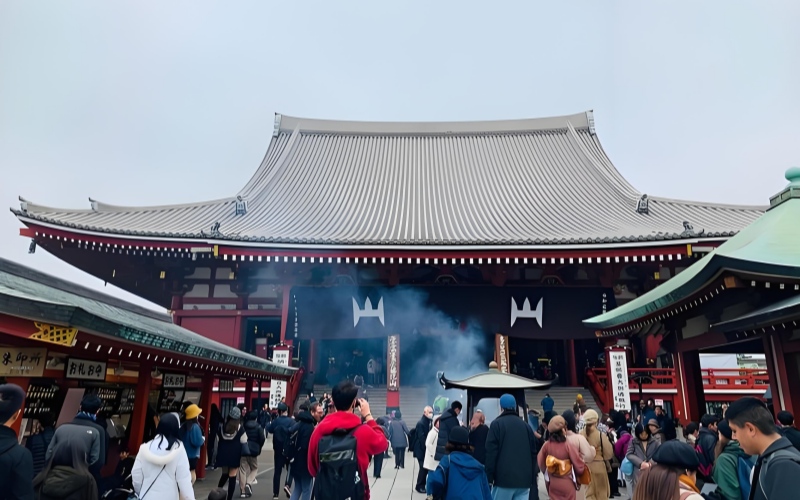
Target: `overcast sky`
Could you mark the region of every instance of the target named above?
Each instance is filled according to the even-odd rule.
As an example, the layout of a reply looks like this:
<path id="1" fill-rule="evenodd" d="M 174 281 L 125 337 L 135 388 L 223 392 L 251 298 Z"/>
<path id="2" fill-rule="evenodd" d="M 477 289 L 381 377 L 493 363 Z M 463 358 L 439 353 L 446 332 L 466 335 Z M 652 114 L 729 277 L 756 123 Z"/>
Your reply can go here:
<path id="1" fill-rule="evenodd" d="M 474 2 L 468 1 L 295 2 L 239 1 L 54 1 L 2 0 L 0 10 L 0 204 L 17 207 L 17 195 L 51 207 L 89 208 L 88 196 L 116 205 L 143 205 L 181 203 L 234 195 L 257 168 L 272 136 L 274 113 L 329 119 L 400 121 L 490 120 L 568 114 L 593 109 L 600 140 L 616 167 L 641 191 L 653 195 L 731 203 L 761 204 L 785 185 L 784 170 L 800 162 L 800 1 L 667 1 L 661 2 L 567 1 Z M 28 241 L 17 235 L 21 224 L 8 212 L 0 216 L 0 256 L 104 290 L 102 283 L 41 251 L 27 255 Z M 110 285 L 105 290 L 144 303 Z"/>

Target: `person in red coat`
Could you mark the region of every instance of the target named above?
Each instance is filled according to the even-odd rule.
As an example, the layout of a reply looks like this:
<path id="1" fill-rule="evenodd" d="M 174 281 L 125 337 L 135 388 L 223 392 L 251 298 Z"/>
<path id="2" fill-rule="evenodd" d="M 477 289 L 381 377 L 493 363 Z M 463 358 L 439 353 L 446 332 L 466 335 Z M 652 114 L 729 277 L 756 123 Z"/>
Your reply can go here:
<path id="1" fill-rule="evenodd" d="M 324 418 L 315 428 L 310 440 L 308 452 L 308 468 L 313 478 L 317 476 L 320 466 L 318 447 L 321 438 L 331 434 L 337 429 L 352 429 L 358 427 L 353 434 L 357 441 L 356 452 L 360 475 L 365 489 L 365 500 L 369 500 L 369 488 L 368 481 L 363 480 L 367 477 L 367 470 L 371 456 L 382 454 L 387 450 L 388 444 L 383 430 L 374 420 L 367 401 L 363 399 L 358 399 L 358 389 L 352 382 L 345 380 L 333 388 L 332 397 L 335 411 Z M 358 406 L 361 417 L 352 412 Z"/>

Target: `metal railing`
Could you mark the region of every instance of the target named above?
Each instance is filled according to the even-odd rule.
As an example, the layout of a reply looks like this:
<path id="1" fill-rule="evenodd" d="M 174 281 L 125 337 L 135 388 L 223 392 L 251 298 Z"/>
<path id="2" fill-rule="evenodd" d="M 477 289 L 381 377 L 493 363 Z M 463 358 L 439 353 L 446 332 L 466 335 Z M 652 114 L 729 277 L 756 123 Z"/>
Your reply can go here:
<path id="1" fill-rule="evenodd" d="M 769 377 L 767 371 L 762 369 L 744 369 L 713 369 L 701 370 L 704 390 L 725 389 L 765 389 L 769 382 Z M 632 390 L 638 390 L 639 386 L 635 379 L 642 380 L 642 389 L 675 389 L 677 381 L 674 369 L 640 368 L 629 368 L 628 372 L 631 379 L 629 385 Z M 596 380 L 601 389 L 607 387 L 608 377 L 606 368 L 594 368 L 589 370 L 593 373 L 592 379 Z"/>

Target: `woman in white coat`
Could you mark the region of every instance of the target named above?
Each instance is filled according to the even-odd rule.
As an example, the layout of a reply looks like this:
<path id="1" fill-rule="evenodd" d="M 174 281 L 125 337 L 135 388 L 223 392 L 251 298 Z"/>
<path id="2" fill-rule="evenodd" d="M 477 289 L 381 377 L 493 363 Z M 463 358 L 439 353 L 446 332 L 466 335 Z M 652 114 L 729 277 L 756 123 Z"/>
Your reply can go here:
<path id="1" fill-rule="evenodd" d="M 440 416 L 437 415 L 433 421 L 433 427 L 428 433 L 426 440 L 426 451 L 423 464 L 424 468 L 430 471 L 436 470 L 439 462 L 435 458 L 437 444 L 439 431 L 439 420 Z"/>
<path id="2" fill-rule="evenodd" d="M 141 500 L 195 500 L 192 484 L 188 456 L 179 436 L 180 420 L 177 413 L 169 413 L 162 416 L 157 427 L 157 433 L 153 440 L 141 445 L 131 472 L 134 490 Z"/>

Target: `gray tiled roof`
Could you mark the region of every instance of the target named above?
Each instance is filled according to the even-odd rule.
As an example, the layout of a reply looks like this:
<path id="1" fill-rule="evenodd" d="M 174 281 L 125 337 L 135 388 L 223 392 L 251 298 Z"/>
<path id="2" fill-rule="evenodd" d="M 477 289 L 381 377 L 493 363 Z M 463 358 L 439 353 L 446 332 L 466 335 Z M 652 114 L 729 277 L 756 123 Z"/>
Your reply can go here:
<path id="1" fill-rule="evenodd" d="M 764 212 L 762 207 L 710 204 L 649 197 L 649 214 L 637 213 L 636 206 L 641 194 L 621 176 L 604 152 L 594 131 L 591 111 L 570 116 L 510 121 L 445 123 L 379 123 L 314 120 L 277 115 L 275 133 L 260 167 L 239 194 L 247 203 L 246 215 L 235 215 L 236 197 L 182 205 L 147 207 L 121 207 L 93 201 L 93 209 L 71 210 L 49 208 L 26 202 L 15 213 L 22 219 L 96 232 L 150 237 L 234 240 L 264 244 L 402 246 L 501 246 L 614 243 L 681 239 L 685 220 L 706 237 L 727 237 L 742 229 Z M 213 234 L 210 227 L 219 222 L 219 231 Z"/>

